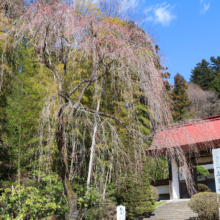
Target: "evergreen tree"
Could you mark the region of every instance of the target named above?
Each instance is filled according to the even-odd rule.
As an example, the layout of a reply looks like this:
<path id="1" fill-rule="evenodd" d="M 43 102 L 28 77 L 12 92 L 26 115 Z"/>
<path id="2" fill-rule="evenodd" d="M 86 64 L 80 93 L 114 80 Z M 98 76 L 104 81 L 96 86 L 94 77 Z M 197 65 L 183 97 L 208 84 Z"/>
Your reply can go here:
<path id="1" fill-rule="evenodd" d="M 181 76 L 178 72 L 174 79 L 174 87 L 170 95 L 171 99 L 172 99 L 173 103 L 172 113 L 174 121 L 179 121 L 185 119 L 189 117 L 189 115 L 187 115 L 187 110 L 191 103 L 191 102 L 189 99 L 186 91 L 188 87 L 187 83 L 183 76 Z"/>
<path id="2" fill-rule="evenodd" d="M 125 202 L 124 203 L 126 207 L 127 211 L 127 218 L 130 220 L 136 219 L 144 214 L 150 213 L 154 211 L 155 210 L 154 201 L 152 196 L 152 192 L 150 187 L 149 176 L 149 167 L 147 161 L 147 159 L 145 159 L 142 164 L 143 168 L 139 175 L 138 176 L 134 174 L 134 170 L 131 170 L 131 172 L 126 182 L 126 189 L 124 193 L 124 198 Z"/>
<path id="3" fill-rule="evenodd" d="M 210 90 L 216 93 L 217 95 L 218 93 L 218 99 L 220 96 L 220 73 L 218 73 L 214 80 L 210 83 Z"/>
<path id="4" fill-rule="evenodd" d="M 210 88 L 210 83 L 213 81 L 214 77 L 210 67 L 210 63 L 204 59 L 200 62 L 202 63 L 197 63 L 195 68 L 191 71 L 192 75 L 191 74 L 190 82 L 192 82 L 199 85 L 202 89 L 207 90 Z"/>
<path id="5" fill-rule="evenodd" d="M 213 73 L 214 71 L 213 75 L 215 75 L 215 76 L 214 80 L 210 83 L 210 90 L 211 90 L 216 93 L 220 96 L 220 58 L 219 56 L 216 58 L 212 57 L 210 58 L 211 62 L 211 66 Z"/>
<path id="6" fill-rule="evenodd" d="M 170 79 L 171 74 L 168 72 L 167 71 L 168 68 L 161 65 L 161 60 L 159 55 L 158 57 L 156 57 L 155 61 L 155 65 L 157 69 L 161 72 L 161 76 L 163 80 L 164 85 L 167 91 L 169 92 L 171 90 L 171 86 L 168 80 L 169 79 Z M 155 45 L 155 49 L 157 54 L 159 54 L 159 51 L 160 49 L 158 45 Z"/>
<path id="7" fill-rule="evenodd" d="M 211 90 L 215 92 L 220 95 L 220 57 L 215 58 L 211 56 L 210 61 L 211 62 L 207 62 L 204 58 L 200 63 L 197 63 L 196 67 L 192 70 L 192 74 L 190 80 L 190 82 L 197 84 L 204 90 Z"/>

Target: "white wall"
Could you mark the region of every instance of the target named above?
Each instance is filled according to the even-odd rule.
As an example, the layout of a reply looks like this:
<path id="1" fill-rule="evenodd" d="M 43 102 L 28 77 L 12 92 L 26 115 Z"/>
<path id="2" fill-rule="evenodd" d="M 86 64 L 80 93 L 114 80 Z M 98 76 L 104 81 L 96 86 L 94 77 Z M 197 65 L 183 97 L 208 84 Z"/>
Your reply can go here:
<path id="1" fill-rule="evenodd" d="M 202 175 L 197 175 L 197 182 L 204 181 L 205 181 L 205 177 Z M 206 177 L 208 178 L 206 179 L 213 179 L 214 177 L 214 173 L 212 173 Z"/>
<path id="2" fill-rule="evenodd" d="M 205 181 L 205 176 L 201 175 L 197 175 L 197 182 L 204 181 Z"/>
<path id="3" fill-rule="evenodd" d="M 160 186 L 156 186 L 157 189 L 159 194 L 169 194 L 169 185 L 164 185 Z"/>

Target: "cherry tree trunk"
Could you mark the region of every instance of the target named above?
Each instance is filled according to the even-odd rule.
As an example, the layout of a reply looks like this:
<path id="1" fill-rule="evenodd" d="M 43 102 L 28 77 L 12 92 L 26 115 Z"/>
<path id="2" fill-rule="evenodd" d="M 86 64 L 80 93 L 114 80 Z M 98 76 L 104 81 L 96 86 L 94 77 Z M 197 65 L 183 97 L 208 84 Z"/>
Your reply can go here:
<path id="1" fill-rule="evenodd" d="M 61 174 L 64 190 L 65 194 L 67 198 L 69 209 L 69 220 L 76 220 L 77 216 L 77 206 L 76 199 L 77 199 L 76 195 L 73 191 L 69 181 L 69 174 L 68 159 L 68 155 L 66 146 L 64 144 L 64 128 L 63 113 L 63 109 L 65 108 L 61 108 L 59 112 L 59 119 L 58 128 L 56 134 L 57 143 L 60 155 L 61 165 L 62 165 Z"/>

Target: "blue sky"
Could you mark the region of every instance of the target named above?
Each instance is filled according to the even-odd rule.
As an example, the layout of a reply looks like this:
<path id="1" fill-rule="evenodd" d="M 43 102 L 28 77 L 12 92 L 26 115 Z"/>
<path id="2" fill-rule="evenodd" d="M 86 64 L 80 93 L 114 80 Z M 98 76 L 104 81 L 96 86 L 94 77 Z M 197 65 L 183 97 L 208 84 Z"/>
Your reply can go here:
<path id="1" fill-rule="evenodd" d="M 203 58 L 207 60 L 212 56 L 220 56 L 220 30 L 219 26 L 220 16 L 220 0 L 178 0 L 180 1 L 172 0 L 167 1 L 153 0 L 142 0 L 137 10 L 142 16 L 142 26 L 150 35 L 153 39 L 155 43 L 159 45 L 162 56 L 163 64 L 168 67 L 168 70 L 171 74 L 170 84 L 174 82 L 173 78 L 177 72 L 184 76 L 187 81 L 190 79 L 191 71 Z M 133 3 L 138 1 L 132 0 Z"/>

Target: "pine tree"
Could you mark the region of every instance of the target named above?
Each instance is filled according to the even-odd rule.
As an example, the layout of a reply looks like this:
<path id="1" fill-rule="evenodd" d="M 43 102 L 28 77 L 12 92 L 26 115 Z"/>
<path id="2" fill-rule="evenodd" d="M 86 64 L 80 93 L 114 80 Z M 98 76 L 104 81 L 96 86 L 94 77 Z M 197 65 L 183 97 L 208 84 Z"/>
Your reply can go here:
<path id="1" fill-rule="evenodd" d="M 187 115 L 187 108 L 190 106 L 191 102 L 188 97 L 186 90 L 188 87 L 187 83 L 183 76 L 181 76 L 178 72 L 174 79 L 174 87 L 170 95 L 171 99 L 172 99 L 173 103 L 172 113 L 174 121 L 179 121 L 185 119 L 189 117 L 189 115 Z"/>

